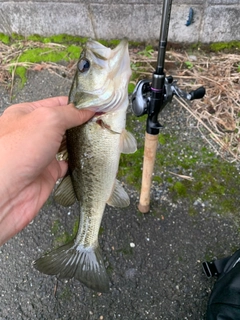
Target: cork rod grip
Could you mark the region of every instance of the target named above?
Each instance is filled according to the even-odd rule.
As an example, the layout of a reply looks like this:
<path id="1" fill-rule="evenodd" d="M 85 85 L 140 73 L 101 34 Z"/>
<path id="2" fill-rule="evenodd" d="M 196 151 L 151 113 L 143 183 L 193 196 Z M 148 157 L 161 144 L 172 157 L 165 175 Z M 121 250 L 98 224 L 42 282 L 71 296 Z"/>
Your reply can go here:
<path id="1" fill-rule="evenodd" d="M 138 208 L 140 212 L 145 213 L 149 212 L 150 208 L 150 191 L 151 187 L 152 177 L 156 155 L 157 148 L 158 144 L 158 135 L 154 135 L 148 134 L 146 131 L 145 136 L 144 155 L 143 166 L 142 181 L 140 199 L 139 203 Z"/>

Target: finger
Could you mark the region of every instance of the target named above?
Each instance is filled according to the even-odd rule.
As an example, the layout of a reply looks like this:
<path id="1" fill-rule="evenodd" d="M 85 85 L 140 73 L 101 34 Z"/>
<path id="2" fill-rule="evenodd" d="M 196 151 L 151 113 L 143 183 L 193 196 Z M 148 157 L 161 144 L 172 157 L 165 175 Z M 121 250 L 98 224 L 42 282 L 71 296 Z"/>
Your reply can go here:
<path id="1" fill-rule="evenodd" d="M 19 114 L 20 115 L 29 113 L 36 109 L 43 107 L 55 107 L 60 106 L 67 105 L 68 101 L 68 97 L 66 96 L 60 96 L 58 97 L 54 97 L 41 100 L 32 102 L 26 102 L 13 105 L 7 108 L 4 113 L 7 114 L 11 114 L 13 113 L 15 115 Z"/>
<path id="2" fill-rule="evenodd" d="M 59 114 L 61 117 L 62 122 L 63 124 L 64 130 L 70 129 L 70 128 L 78 126 L 86 122 L 91 118 L 94 116 L 95 112 L 85 109 L 80 109 L 75 108 L 73 104 L 69 104 L 69 105 L 60 107 L 59 110 Z"/>
<path id="3" fill-rule="evenodd" d="M 65 161 L 59 161 L 58 163 L 60 168 L 60 172 L 58 177 L 59 178 L 57 179 L 62 178 L 66 175 L 68 168 L 68 163 Z"/>
<path id="4" fill-rule="evenodd" d="M 54 97 L 41 100 L 33 102 L 30 102 L 31 106 L 35 109 L 41 107 L 52 107 L 63 106 L 68 104 L 68 97 L 66 96 L 57 96 L 59 97 Z"/>

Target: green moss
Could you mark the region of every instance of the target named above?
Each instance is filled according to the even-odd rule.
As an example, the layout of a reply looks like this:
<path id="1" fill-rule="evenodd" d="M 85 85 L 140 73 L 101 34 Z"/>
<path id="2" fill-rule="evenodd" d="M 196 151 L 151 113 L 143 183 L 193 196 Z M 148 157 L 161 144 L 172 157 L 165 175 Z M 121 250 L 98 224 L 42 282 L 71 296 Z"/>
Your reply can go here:
<path id="1" fill-rule="evenodd" d="M 82 49 L 78 46 L 74 45 L 69 45 L 71 46 L 67 47 L 66 52 L 67 50 L 67 59 L 70 60 L 75 60 L 79 59 L 80 54 Z"/>
<path id="2" fill-rule="evenodd" d="M 42 37 L 39 35 L 33 34 L 35 35 L 31 35 L 27 37 L 26 36 L 26 40 L 38 42 L 43 42 L 43 37 Z"/>
<path id="3" fill-rule="evenodd" d="M 232 41 L 230 42 L 220 42 L 212 43 L 210 46 L 210 48 L 211 50 L 216 52 L 221 51 L 225 49 L 240 49 L 240 41 Z"/>
<path id="4" fill-rule="evenodd" d="M 76 235 L 78 231 L 79 227 L 79 219 L 77 219 L 74 224 L 72 233 L 72 237 L 73 239 Z"/>
<path id="5" fill-rule="evenodd" d="M 56 63 L 62 61 L 78 60 L 81 50 L 82 49 L 75 45 L 71 45 L 67 47 L 58 47 L 54 48 L 50 47 L 46 47 L 30 48 L 24 51 L 20 57 L 19 56 L 18 62 L 27 63 L 55 62 Z M 20 77 L 22 86 L 25 84 L 26 80 L 26 75 L 27 67 L 21 66 L 20 66 L 16 68 L 15 74 Z"/>
<path id="6" fill-rule="evenodd" d="M 176 192 L 178 196 L 185 197 L 186 197 L 187 193 L 187 188 L 185 184 L 179 181 L 175 182 L 172 188 L 172 190 Z"/>
<path id="7" fill-rule="evenodd" d="M 46 43 L 51 43 L 49 42 L 56 43 L 64 44 L 73 43 L 82 43 L 80 44 L 86 43 L 87 39 L 88 38 L 85 38 L 74 36 L 69 35 L 65 34 L 59 34 L 61 35 L 56 35 L 49 37 L 43 38 L 43 42 Z"/>
<path id="8" fill-rule="evenodd" d="M 141 125 L 146 121 L 146 116 L 141 117 L 137 118 L 132 114 L 127 114 L 127 120 L 126 129 L 132 133 L 137 140 L 138 148 L 136 152 L 132 154 L 121 154 L 118 173 L 118 178 L 123 181 L 133 186 L 138 190 L 140 190 L 141 183 L 142 169 L 143 146 L 142 142 L 143 142 L 142 136 L 144 132 L 145 125 Z M 136 130 L 136 126 L 139 126 L 139 123 L 143 130 Z"/>
<path id="9" fill-rule="evenodd" d="M 99 39 L 98 42 L 99 42 L 103 45 L 109 47 L 116 47 L 120 42 L 120 40 L 116 39 L 109 40 Z"/>
<path id="10" fill-rule="evenodd" d="M 82 43 L 80 44 L 86 43 L 87 39 L 88 38 L 86 38 L 75 36 L 64 34 L 55 35 L 48 37 L 43 37 L 39 35 L 35 34 L 27 37 L 26 36 L 26 40 L 37 42 L 46 43 L 54 43 L 65 44 L 78 43 Z"/>
<path id="11" fill-rule="evenodd" d="M 190 48 L 195 51 L 195 50 L 199 50 L 197 49 L 201 48 L 201 43 L 199 42 L 197 43 L 190 44 Z"/>
<path id="12" fill-rule="evenodd" d="M 51 230 L 54 236 L 55 236 L 54 243 L 54 247 L 58 247 L 61 245 L 67 244 L 75 238 L 78 231 L 79 223 L 79 219 L 77 219 L 74 224 L 72 230 L 72 232 L 70 233 L 66 231 L 62 231 L 61 225 L 59 221 L 60 220 L 56 220 L 53 225 Z"/>
<path id="13" fill-rule="evenodd" d="M 143 43 L 138 41 L 134 41 L 130 40 L 129 42 L 129 46 L 138 47 L 143 45 Z"/>
<path id="14" fill-rule="evenodd" d="M 9 44 L 10 42 L 10 37 L 9 36 L 2 33 L 0 33 L 0 41 L 5 44 Z"/>
<path id="15" fill-rule="evenodd" d="M 39 48 L 27 49 L 29 50 L 23 52 L 18 61 L 21 62 L 30 62 L 34 63 L 47 62 L 49 61 L 54 62 L 58 62 L 62 60 L 69 60 L 69 54 L 72 54 L 71 49 L 67 48 L 57 50 L 54 48 L 43 47 L 45 48 Z M 75 52 L 75 46 L 72 51 Z M 79 54 L 80 50 L 79 52 L 78 50 L 78 56 Z"/>
<path id="16" fill-rule="evenodd" d="M 158 140 L 161 145 L 165 145 L 166 144 L 166 140 L 163 134 L 160 133 L 158 137 Z"/>
<path id="17" fill-rule="evenodd" d="M 104 233 L 104 229 L 102 225 L 101 224 L 99 231 L 99 235 L 102 235 Z"/>
<path id="18" fill-rule="evenodd" d="M 48 37 L 44 37 L 37 34 L 35 34 L 25 37 L 16 33 L 13 33 L 9 36 L 2 33 L 0 33 L 0 41 L 5 42 L 3 43 L 9 44 L 10 42 L 19 41 L 30 41 L 42 43 L 49 43 L 70 44 L 83 44 L 87 42 L 88 38 L 84 37 L 75 36 L 64 34 L 55 35 Z M 1 38 L 6 39 L 6 42 L 2 41 Z"/>
<path id="19" fill-rule="evenodd" d="M 27 80 L 26 73 L 27 69 L 25 67 L 21 66 L 17 67 L 15 71 L 15 75 L 19 77 L 21 81 L 21 83 L 20 87 L 23 87 Z"/>
<path id="20" fill-rule="evenodd" d="M 195 217 L 198 213 L 197 209 L 193 207 L 190 207 L 188 211 L 188 214 L 193 217 L 194 215 Z"/>
<path id="21" fill-rule="evenodd" d="M 131 92 L 132 94 L 135 88 L 135 85 L 133 83 L 129 83 L 128 87 L 128 91 L 129 95 Z"/>
<path id="22" fill-rule="evenodd" d="M 191 167 L 194 171 L 194 181 L 183 180 L 180 184 L 176 182 L 170 189 L 176 193 L 172 196 L 183 197 L 187 197 L 192 205 L 197 198 L 201 198 L 203 202 L 211 203 L 211 204 L 219 214 L 238 214 L 238 209 L 240 205 L 240 199 L 238 193 L 239 173 L 235 167 L 229 163 L 225 163 L 220 159 L 214 159 L 211 162 L 209 158 L 209 162 L 203 166 L 199 165 Z"/>
<path id="23" fill-rule="evenodd" d="M 16 33 L 12 33 L 10 37 L 12 41 L 13 40 L 20 40 L 21 41 L 25 39 L 25 37 Z"/>
<path id="24" fill-rule="evenodd" d="M 63 290 L 62 291 L 59 295 L 59 298 L 63 300 L 69 300 L 69 302 L 72 298 L 72 293 L 71 289 L 67 286 L 64 286 Z"/>
<path id="25" fill-rule="evenodd" d="M 157 182 L 159 184 L 160 184 L 164 181 L 163 180 L 160 176 L 153 176 L 152 181 Z"/>
<path id="26" fill-rule="evenodd" d="M 123 154 L 121 155 L 119 167 L 118 176 L 121 179 L 125 178 L 124 179 L 127 184 L 132 185 L 138 190 L 140 190 L 141 183 L 142 169 L 141 171 L 142 165 L 142 160 L 141 162 L 143 152 L 143 148 L 139 148 L 134 154 L 126 154 L 128 155 Z"/>
<path id="27" fill-rule="evenodd" d="M 60 226 L 60 221 L 59 220 L 55 220 L 51 229 L 51 233 L 54 235 L 55 235 L 59 232 Z"/>
<path id="28" fill-rule="evenodd" d="M 166 135 L 165 135 L 162 133 L 160 133 L 158 137 L 158 140 L 161 145 L 165 145 L 166 143 Z"/>
<path id="29" fill-rule="evenodd" d="M 139 75 L 137 71 L 134 71 L 135 65 L 136 64 L 130 63 L 131 71 L 132 69 L 131 81 L 134 81 L 139 79 Z"/>

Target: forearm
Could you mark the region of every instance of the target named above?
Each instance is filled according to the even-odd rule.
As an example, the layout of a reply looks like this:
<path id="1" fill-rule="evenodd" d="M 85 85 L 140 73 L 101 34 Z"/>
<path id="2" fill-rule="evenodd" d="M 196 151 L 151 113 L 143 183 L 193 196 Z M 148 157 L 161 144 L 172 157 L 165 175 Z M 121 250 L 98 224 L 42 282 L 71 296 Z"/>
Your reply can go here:
<path id="1" fill-rule="evenodd" d="M 24 181 L 21 183 L 19 183 L 19 178 L 17 174 L 18 167 L 12 168 L 3 164 L 5 163 L 0 161 L 0 182 L 1 180 L 0 189 L 0 246 L 13 236 L 24 228 L 34 217 L 38 212 L 48 197 L 47 193 L 44 199 L 43 197 L 39 200 L 38 194 L 41 195 L 41 186 L 35 185 L 24 186 Z"/>
<path id="2" fill-rule="evenodd" d="M 27 188 L 30 182 L 27 178 L 26 169 L 26 158 L 24 161 L 24 153 L 29 153 L 25 145 L 24 139 L 19 141 L 14 133 L 7 133 L 4 135 L 0 136 L 0 215 L 0 246 L 15 234 L 28 224 L 37 213 L 39 209 L 37 206 L 36 202 L 38 198 L 31 195 L 31 188 Z M 28 206 L 28 201 L 32 196 L 31 207 Z M 1 124 L 1 117 L 0 119 L 0 126 Z"/>

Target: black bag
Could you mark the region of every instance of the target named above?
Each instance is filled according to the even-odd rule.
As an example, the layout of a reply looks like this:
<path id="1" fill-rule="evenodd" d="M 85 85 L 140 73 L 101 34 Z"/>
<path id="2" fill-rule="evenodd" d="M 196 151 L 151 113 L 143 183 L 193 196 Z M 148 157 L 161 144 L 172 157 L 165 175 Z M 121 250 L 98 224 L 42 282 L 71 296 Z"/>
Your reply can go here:
<path id="1" fill-rule="evenodd" d="M 240 254 L 240 250 L 238 250 L 230 257 L 218 260 L 203 263 L 203 270 L 208 277 L 218 276 L 216 283 L 215 283 L 208 302 L 206 317 L 206 320 L 240 320 Z"/>

